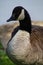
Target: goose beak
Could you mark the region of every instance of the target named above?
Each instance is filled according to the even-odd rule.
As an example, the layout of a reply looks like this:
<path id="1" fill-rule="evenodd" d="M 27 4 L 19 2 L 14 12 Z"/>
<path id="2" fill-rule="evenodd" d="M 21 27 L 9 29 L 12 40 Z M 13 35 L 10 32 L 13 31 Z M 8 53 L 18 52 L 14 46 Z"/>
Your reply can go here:
<path id="1" fill-rule="evenodd" d="M 12 15 L 7 21 L 8 22 L 13 21 Z"/>

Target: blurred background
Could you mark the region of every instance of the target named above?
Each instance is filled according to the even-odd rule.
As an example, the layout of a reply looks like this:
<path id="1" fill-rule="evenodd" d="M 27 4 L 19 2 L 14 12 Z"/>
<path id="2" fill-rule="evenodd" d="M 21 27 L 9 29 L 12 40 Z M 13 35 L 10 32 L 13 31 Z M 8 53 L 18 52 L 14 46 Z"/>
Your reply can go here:
<path id="1" fill-rule="evenodd" d="M 31 20 L 38 21 L 43 21 L 43 0 L 0 0 L 0 25 L 3 24 L 5 24 L 7 19 L 11 16 L 12 10 L 13 10 L 15 6 L 23 6 L 26 10 L 27 8 L 27 10 L 29 13 L 31 17 Z"/>

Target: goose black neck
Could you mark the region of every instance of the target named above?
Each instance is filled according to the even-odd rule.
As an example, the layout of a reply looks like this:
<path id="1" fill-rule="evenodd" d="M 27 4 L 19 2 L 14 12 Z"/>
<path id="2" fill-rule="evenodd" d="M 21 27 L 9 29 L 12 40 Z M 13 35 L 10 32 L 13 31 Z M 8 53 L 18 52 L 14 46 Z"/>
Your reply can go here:
<path id="1" fill-rule="evenodd" d="M 21 20 L 20 23 L 20 29 L 23 30 L 24 30 L 30 33 L 31 35 L 31 20 L 27 19 L 23 19 L 25 20 Z"/>

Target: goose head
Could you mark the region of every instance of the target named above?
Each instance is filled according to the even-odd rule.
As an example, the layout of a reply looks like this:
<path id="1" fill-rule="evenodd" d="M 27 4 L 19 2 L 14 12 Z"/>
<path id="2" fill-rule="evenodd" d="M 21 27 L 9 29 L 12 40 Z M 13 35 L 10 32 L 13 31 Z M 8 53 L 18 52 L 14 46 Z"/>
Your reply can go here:
<path id="1" fill-rule="evenodd" d="M 31 33 L 31 19 L 29 14 L 26 10 L 26 9 L 21 6 L 18 6 L 14 8 L 11 16 L 7 21 L 7 22 L 14 21 L 18 20 L 20 24 L 20 29 L 24 30 L 30 33 Z"/>

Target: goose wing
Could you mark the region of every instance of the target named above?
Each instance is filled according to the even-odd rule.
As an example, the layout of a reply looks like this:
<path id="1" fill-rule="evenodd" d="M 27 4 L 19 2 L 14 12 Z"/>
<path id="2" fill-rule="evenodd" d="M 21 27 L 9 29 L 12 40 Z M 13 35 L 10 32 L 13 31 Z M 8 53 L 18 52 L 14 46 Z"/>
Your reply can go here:
<path id="1" fill-rule="evenodd" d="M 37 49 L 41 50 L 39 49 L 43 50 L 43 27 L 39 26 L 34 26 L 33 24 L 32 28 L 31 39 L 31 46 L 32 44 L 33 48 Z"/>

